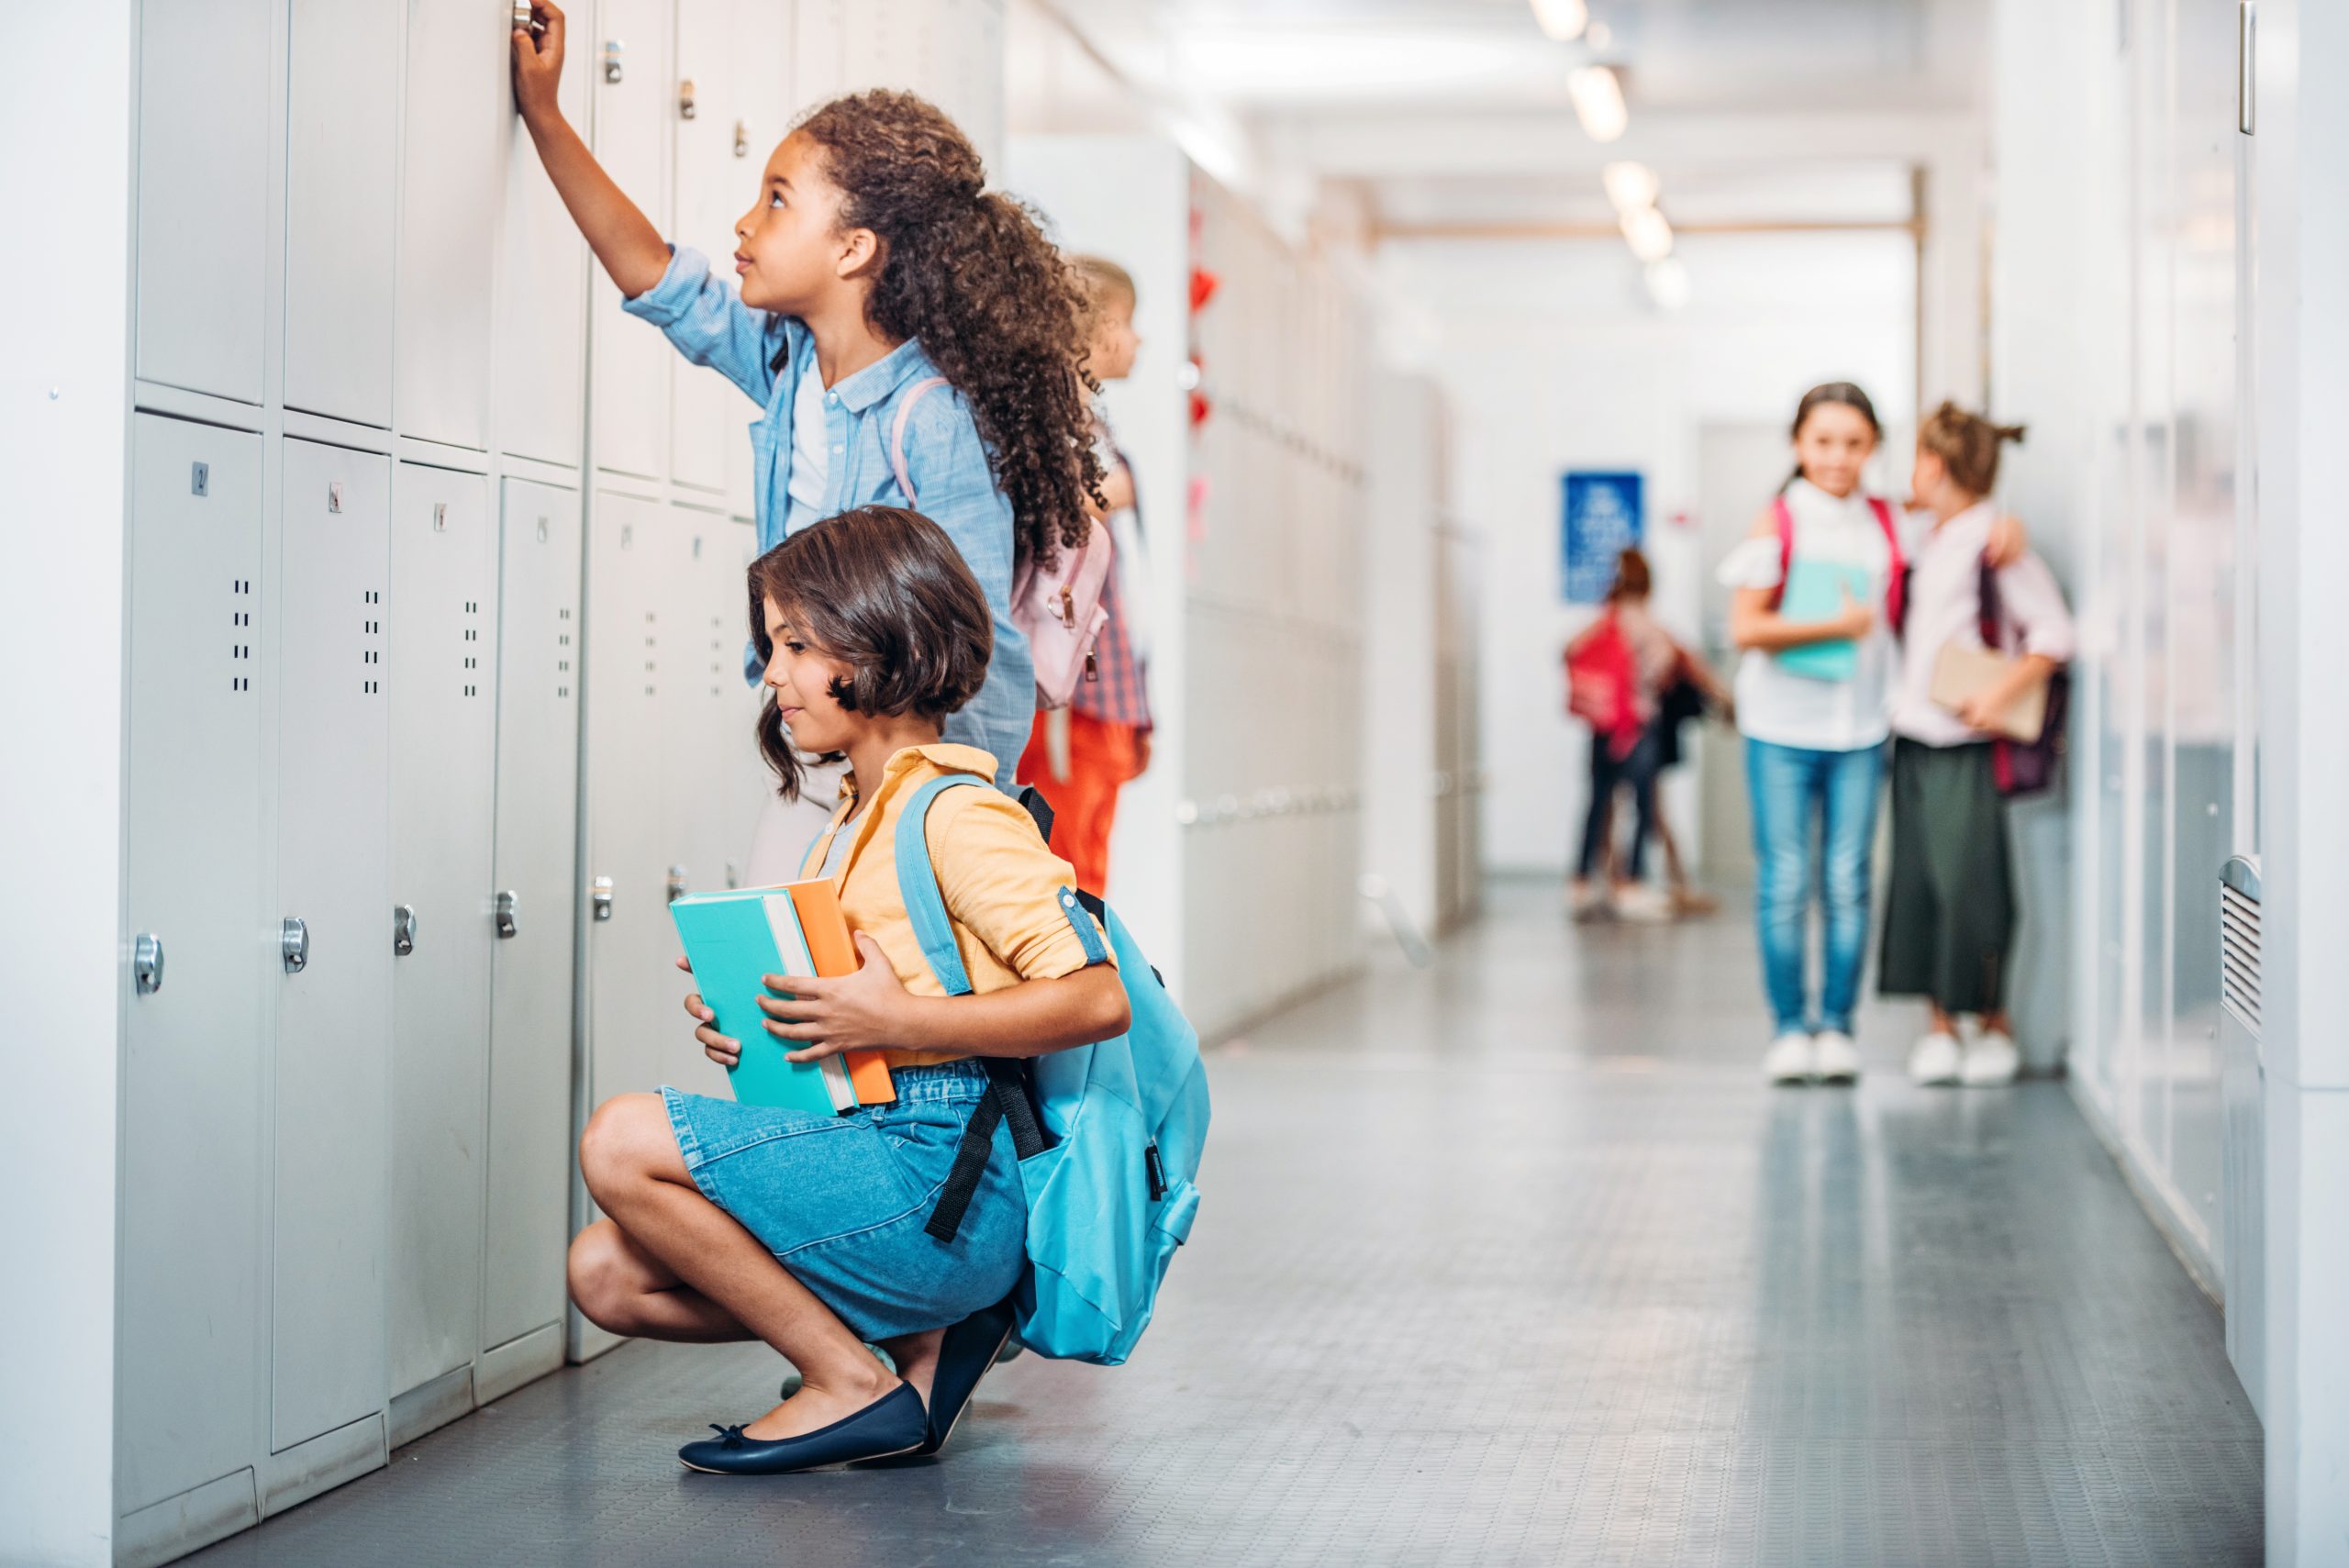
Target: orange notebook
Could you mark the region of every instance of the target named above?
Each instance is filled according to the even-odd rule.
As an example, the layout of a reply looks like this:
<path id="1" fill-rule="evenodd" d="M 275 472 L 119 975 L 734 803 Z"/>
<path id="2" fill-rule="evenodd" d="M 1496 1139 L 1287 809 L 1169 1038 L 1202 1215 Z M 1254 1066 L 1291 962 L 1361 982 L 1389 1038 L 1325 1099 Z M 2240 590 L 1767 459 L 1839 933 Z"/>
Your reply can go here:
<path id="1" fill-rule="evenodd" d="M 840 905 L 836 887 L 830 880 L 822 878 L 781 884 L 790 896 L 818 975 L 832 978 L 852 973 L 860 966 L 857 951 Z M 843 1060 L 861 1106 L 893 1101 L 896 1098 L 887 1065 L 878 1051 L 847 1051 Z"/>

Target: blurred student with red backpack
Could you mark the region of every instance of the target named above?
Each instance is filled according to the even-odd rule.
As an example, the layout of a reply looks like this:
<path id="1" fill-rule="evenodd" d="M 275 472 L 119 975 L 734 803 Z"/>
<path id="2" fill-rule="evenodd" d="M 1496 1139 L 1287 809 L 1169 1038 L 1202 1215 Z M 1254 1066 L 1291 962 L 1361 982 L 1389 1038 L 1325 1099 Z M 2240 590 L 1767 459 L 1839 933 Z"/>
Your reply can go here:
<path id="1" fill-rule="evenodd" d="M 1656 783 L 1669 751 L 1676 758 L 1676 729 L 1686 714 L 1668 710 L 1667 695 L 1686 685 L 1706 695 L 1720 695 L 1720 685 L 1701 660 L 1681 647 L 1651 614 L 1652 572 L 1642 552 L 1629 548 L 1619 558 L 1616 578 L 1601 615 L 1571 641 L 1564 651 L 1569 712 L 1591 725 L 1588 802 L 1576 868 L 1568 885 L 1568 906 L 1577 919 L 1593 917 L 1609 908 L 1623 918 L 1655 923 L 1671 919 L 1679 909 L 1675 896 L 1645 881 L 1646 849 L 1657 828 Z M 1620 787 L 1632 795 L 1634 824 L 1629 851 L 1618 857 L 1611 850 L 1612 805 Z"/>

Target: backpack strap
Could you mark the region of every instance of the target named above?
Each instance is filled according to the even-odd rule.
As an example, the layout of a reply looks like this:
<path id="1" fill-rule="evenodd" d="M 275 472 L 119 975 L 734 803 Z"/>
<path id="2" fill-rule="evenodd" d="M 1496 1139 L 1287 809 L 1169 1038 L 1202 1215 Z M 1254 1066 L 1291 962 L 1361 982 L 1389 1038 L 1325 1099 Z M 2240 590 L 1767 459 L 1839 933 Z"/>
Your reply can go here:
<path id="1" fill-rule="evenodd" d="M 1881 497 L 1870 496 L 1867 501 L 1885 536 L 1888 555 L 1887 595 L 1887 613 L 1891 630 L 1897 637 L 1905 630 L 1906 598 L 1908 566 L 1899 540 L 1896 516 L 1889 502 Z"/>
<path id="2" fill-rule="evenodd" d="M 989 1079 L 988 1092 L 974 1110 L 924 1231 L 942 1242 L 953 1242 L 990 1158 L 996 1127 L 1008 1124 L 1016 1158 L 1023 1160 L 1050 1147 L 1033 1102 L 1031 1083 L 1024 1062 L 996 1058 L 980 1058 Z M 900 894 L 930 970 L 950 996 L 971 995 L 973 990 L 937 881 L 926 835 L 927 812 L 944 790 L 963 785 L 992 787 L 974 775 L 957 773 L 928 781 L 918 788 L 899 817 L 894 843 Z M 1108 952 L 1073 889 L 1063 888 L 1058 900 L 1084 946 L 1089 964 L 1104 962 Z"/>
<path id="3" fill-rule="evenodd" d="M 904 448 L 904 438 L 914 406 L 933 388 L 945 384 L 944 376 L 933 375 L 916 384 L 900 401 L 892 425 L 891 442 L 891 458 L 894 473 L 899 486 L 906 495 L 908 507 L 918 506 L 918 499 L 909 477 Z"/>
<path id="4" fill-rule="evenodd" d="M 1790 507 L 1783 491 L 1773 498 L 1772 508 L 1778 547 L 1780 572 L 1780 582 L 1772 591 L 1767 606 L 1775 613 L 1782 605 L 1791 567 L 1794 549 L 1794 520 Z"/>

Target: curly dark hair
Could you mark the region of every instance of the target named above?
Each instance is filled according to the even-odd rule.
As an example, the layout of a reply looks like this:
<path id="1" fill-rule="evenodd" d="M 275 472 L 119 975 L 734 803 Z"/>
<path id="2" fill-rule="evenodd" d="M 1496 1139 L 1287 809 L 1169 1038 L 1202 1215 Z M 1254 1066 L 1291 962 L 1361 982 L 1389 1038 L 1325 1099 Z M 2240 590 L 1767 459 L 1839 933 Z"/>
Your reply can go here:
<path id="1" fill-rule="evenodd" d="M 878 88 L 835 99 L 814 109 L 796 128 L 819 148 L 825 175 L 842 194 L 841 224 L 871 229 L 885 244 L 882 268 L 867 302 L 868 319 L 893 339 L 918 339 L 944 378 L 966 398 L 998 484 L 1011 505 L 1017 556 L 1049 562 L 1087 537 L 1086 495 L 1102 505 L 1082 361 L 1087 293 L 1029 208 L 1009 195 L 985 191 L 982 161 L 967 139 L 946 114 L 914 94 Z"/>
<path id="2" fill-rule="evenodd" d="M 848 711 L 882 716 L 913 713 L 939 722 L 965 705 L 982 687 L 992 654 L 992 613 L 974 576 L 950 538 L 930 519 L 908 509 L 872 505 L 852 509 L 788 537 L 752 563 L 747 573 L 751 637 L 762 667 L 774 656 L 774 643 L 765 628 L 764 602 L 771 597 L 808 647 L 851 668 L 848 677 L 834 677 L 829 692 Z M 773 688 L 766 688 L 756 725 L 758 743 L 785 800 L 798 796 L 803 765 L 776 708 Z"/>

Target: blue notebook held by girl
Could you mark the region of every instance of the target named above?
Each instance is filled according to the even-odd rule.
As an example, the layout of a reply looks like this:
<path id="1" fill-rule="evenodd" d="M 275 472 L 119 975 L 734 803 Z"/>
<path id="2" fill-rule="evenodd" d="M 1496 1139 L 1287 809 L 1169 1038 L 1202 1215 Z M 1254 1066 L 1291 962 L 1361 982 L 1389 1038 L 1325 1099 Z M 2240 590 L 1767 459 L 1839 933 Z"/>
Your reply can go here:
<path id="1" fill-rule="evenodd" d="M 1867 605 L 1875 595 L 1874 574 L 1865 567 L 1797 557 L 1789 562 L 1777 614 L 1785 620 L 1800 623 L 1833 620 L 1846 612 L 1846 600 Z M 1857 678 L 1859 646 L 1853 639 L 1840 639 L 1783 650 L 1775 655 L 1780 666 L 1789 673 L 1828 682 L 1844 682 Z"/>
<path id="2" fill-rule="evenodd" d="M 729 1075 L 733 1096 L 743 1104 L 803 1109 L 824 1117 L 857 1107 L 859 1102 L 842 1058 L 835 1055 L 817 1062 L 796 1063 L 787 1060 L 788 1046 L 763 1029 L 766 1016 L 759 1005 L 767 974 L 812 976 L 818 973 L 788 889 L 765 888 L 685 895 L 669 906 L 702 997 L 716 1014 L 716 1031 L 741 1043 L 740 1058 Z"/>

